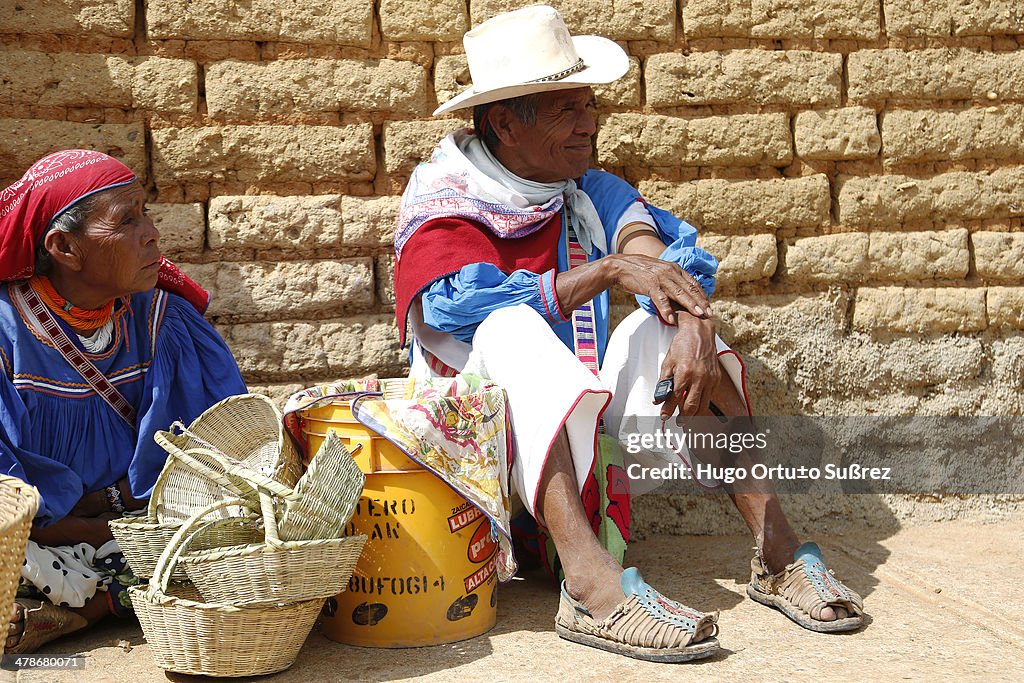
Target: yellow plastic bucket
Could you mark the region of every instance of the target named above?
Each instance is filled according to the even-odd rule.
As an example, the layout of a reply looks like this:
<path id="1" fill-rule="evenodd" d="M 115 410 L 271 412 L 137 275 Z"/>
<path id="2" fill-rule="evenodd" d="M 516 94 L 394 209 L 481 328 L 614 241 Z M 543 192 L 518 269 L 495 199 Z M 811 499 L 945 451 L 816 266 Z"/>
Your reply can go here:
<path id="1" fill-rule="evenodd" d="M 413 647 L 448 643 L 480 635 L 494 626 L 496 618 L 495 544 L 490 540 L 491 522 L 448 485 L 407 457 L 400 449 L 354 420 L 349 403 L 340 401 L 300 412 L 301 425 L 308 442 L 308 454 L 316 454 L 329 429 L 351 448 L 362 446 L 354 457 L 366 476 L 365 486 L 346 534 L 365 534 L 368 539 L 346 590 L 328 601 L 321 623 L 324 635 L 337 642 L 368 647 Z"/>

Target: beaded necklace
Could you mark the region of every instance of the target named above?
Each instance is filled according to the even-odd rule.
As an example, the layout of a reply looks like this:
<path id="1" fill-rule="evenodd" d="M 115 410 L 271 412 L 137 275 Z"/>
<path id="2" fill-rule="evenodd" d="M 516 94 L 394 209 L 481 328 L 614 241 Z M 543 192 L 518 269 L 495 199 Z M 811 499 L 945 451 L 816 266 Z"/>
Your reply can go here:
<path id="1" fill-rule="evenodd" d="M 81 331 L 93 331 L 101 328 L 111 320 L 114 304 L 114 300 L 99 309 L 90 310 L 78 308 L 69 302 L 57 292 L 48 277 L 37 274 L 30 279 L 29 284 L 48 308 L 55 314 L 74 328 Z"/>

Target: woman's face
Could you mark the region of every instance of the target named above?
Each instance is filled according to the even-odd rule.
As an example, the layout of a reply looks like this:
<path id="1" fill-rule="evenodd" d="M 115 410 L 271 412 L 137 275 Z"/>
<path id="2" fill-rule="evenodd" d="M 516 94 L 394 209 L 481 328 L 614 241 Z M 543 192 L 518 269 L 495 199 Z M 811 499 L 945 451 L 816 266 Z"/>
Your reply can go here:
<path id="1" fill-rule="evenodd" d="M 83 229 L 69 237 L 78 247 L 80 269 L 69 278 L 76 288 L 89 293 L 89 299 L 104 298 L 108 301 L 123 295 L 152 289 L 156 285 L 161 255 L 159 245 L 160 234 L 147 214 L 145 191 L 137 181 L 128 185 L 107 190 L 98 195 L 92 211 L 87 215 Z M 76 294 L 72 291 L 69 297 L 73 302 Z"/>

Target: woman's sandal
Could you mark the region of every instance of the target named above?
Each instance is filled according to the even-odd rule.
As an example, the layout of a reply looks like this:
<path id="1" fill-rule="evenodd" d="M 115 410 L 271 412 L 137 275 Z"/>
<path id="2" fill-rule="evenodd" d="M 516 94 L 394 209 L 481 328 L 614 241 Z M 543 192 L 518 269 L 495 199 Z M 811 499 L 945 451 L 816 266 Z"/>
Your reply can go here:
<path id="1" fill-rule="evenodd" d="M 606 619 L 599 621 L 594 619 L 586 608 L 569 596 L 563 581 L 560 603 L 555 625 L 556 632 L 561 638 L 585 645 L 643 660 L 658 662 L 682 662 L 711 656 L 720 648 L 716 638 L 718 613 L 704 614 L 665 597 L 644 582 L 636 568 L 628 568 L 623 571 L 621 585 L 626 598 Z M 709 624 L 714 626 L 713 636 L 691 644 L 694 634 Z"/>
<path id="2" fill-rule="evenodd" d="M 15 602 L 20 607 L 22 614 L 21 622 L 23 629 L 18 644 L 5 649 L 9 654 L 25 654 L 34 652 L 43 645 L 57 638 L 89 626 L 87 620 L 70 609 L 57 606 L 47 601 L 19 597 Z"/>
<path id="3" fill-rule="evenodd" d="M 748 596 L 759 603 L 778 609 L 800 626 L 816 632 L 839 632 L 857 629 L 864 624 L 863 599 L 834 577 L 833 573 L 825 567 L 820 548 L 811 541 L 800 546 L 794 554 L 795 561 L 777 574 L 771 575 L 764 566 L 759 551 L 751 561 L 752 578 L 747 588 Z M 843 608 L 851 615 L 846 618 L 825 622 L 819 618 L 824 607 Z"/>

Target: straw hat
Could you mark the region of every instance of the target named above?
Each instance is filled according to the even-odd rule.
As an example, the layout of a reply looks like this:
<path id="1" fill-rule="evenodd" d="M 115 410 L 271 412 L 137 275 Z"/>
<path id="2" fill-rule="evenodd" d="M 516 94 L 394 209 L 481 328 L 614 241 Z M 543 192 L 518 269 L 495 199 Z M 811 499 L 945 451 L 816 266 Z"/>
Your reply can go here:
<path id="1" fill-rule="evenodd" d="M 533 93 L 609 83 L 623 76 L 629 68 L 628 56 L 615 42 L 602 37 L 589 35 L 571 36 L 560 14 L 550 6 L 536 5 L 495 16 L 464 34 L 464 44 L 473 86 L 437 108 L 435 115 L 480 104 Z"/>

